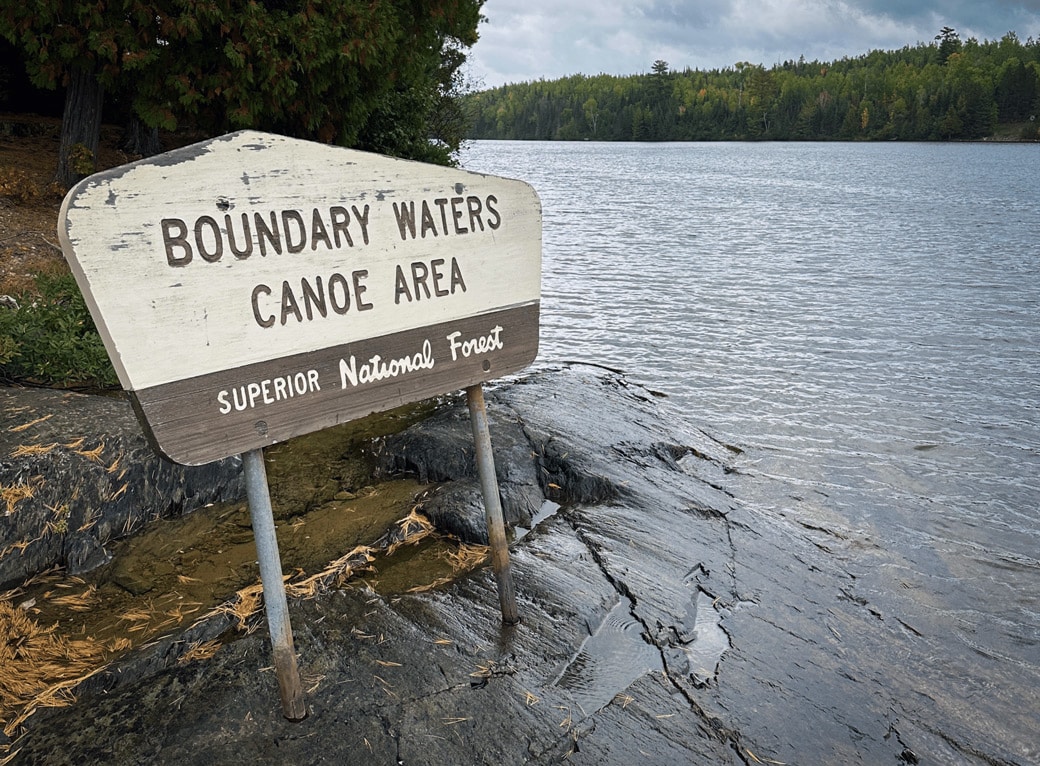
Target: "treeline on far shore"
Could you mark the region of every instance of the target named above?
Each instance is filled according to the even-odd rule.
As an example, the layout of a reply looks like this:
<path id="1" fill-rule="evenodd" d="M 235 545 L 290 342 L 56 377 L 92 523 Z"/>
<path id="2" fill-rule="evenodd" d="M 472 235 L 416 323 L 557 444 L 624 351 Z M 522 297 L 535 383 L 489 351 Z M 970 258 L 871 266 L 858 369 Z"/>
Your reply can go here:
<path id="1" fill-rule="evenodd" d="M 791 60 L 770 68 L 745 62 L 720 70 L 672 70 L 666 61 L 657 60 L 650 73 L 629 76 L 585 75 L 507 85 L 470 94 L 465 101 L 472 121 L 470 139 L 643 141 L 764 140 L 976 140 L 998 135 L 1006 139 L 1040 140 L 1040 40 L 1021 41 L 1013 31 L 996 41 L 961 40 L 955 30 L 944 26 L 934 41 L 893 51 L 876 50 L 862 56 L 830 62 Z"/>

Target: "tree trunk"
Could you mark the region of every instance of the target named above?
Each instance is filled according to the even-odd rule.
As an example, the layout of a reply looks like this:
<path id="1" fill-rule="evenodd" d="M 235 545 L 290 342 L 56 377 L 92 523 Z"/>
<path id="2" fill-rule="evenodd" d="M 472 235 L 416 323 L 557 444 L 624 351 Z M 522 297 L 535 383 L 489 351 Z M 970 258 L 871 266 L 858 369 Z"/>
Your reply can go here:
<path id="1" fill-rule="evenodd" d="M 60 140 L 56 181 L 67 188 L 94 172 L 99 141 L 104 91 L 91 70 L 77 67 L 71 71 L 67 88 Z"/>
<path id="2" fill-rule="evenodd" d="M 129 119 L 124 129 L 120 148 L 129 155 L 145 158 L 159 154 L 162 150 L 159 138 L 158 128 L 147 128 L 138 117 L 134 116 Z"/>

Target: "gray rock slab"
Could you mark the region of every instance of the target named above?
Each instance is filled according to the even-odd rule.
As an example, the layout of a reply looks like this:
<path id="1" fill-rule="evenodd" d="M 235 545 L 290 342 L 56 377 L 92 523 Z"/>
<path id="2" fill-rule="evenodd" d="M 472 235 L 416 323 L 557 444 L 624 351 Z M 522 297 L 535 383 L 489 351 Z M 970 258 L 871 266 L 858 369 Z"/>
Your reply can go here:
<path id="1" fill-rule="evenodd" d="M 954 699 L 916 670 L 919 653 L 939 651 L 942 639 L 908 631 L 913 615 L 883 613 L 858 588 L 858 573 L 882 560 L 873 548 L 824 528 L 806 528 L 775 513 L 743 507 L 728 490 L 733 452 L 650 392 L 593 368 L 573 367 L 533 374 L 489 394 L 489 408 L 523 429 L 540 489 L 562 507 L 511 547 L 521 625 L 502 627 L 494 579 L 484 568 L 440 591 L 388 599 L 358 587 L 290 604 L 310 716 L 299 724 L 282 720 L 267 639 L 259 632 L 226 645 L 209 661 L 167 667 L 111 685 L 106 694 L 86 694 L 72 708 L 36 714 L 26 735 L 12 745 L 16 763 L 136 763 L 537 764 L 917 763 L 1024 764 L 1037 761 L 1021 717 L 989 715 L 981 703 Z"/>

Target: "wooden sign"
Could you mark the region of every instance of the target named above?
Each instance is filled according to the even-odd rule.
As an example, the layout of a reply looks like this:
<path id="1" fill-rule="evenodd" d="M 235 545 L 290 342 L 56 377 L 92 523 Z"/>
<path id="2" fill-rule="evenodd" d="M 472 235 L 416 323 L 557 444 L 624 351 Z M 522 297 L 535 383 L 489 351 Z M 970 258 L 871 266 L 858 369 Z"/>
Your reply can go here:
<path id="1" fill-rule="evenodd" d="M 157 450 L 178 463 L 201 464 L 423 398 L 464 388 L 520 370 L 535 359 L 538 344 L 541 256 L 541 207 L 534 189 L 521 182 L 245 130 L 93 175 L 70 190 L 62 205 L 57 232 L 116 370 Z"/>

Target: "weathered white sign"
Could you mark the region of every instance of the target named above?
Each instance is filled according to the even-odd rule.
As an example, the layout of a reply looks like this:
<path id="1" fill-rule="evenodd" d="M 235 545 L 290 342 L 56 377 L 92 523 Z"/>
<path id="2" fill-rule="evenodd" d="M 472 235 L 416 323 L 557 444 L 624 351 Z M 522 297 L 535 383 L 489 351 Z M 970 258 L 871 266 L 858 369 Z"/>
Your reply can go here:
<path id="1" fill-rule="evenodd" d="M 405 403 L 469 386 L 520 370 L 537 355 L 541 268 L 541 207 L 533 188 L 521 182 L 245 130 L 93 175 L 70 190 L 61 208 L 58 235 L 119 376 L 156 448 L 176 462 L 198 465 Z"/>

